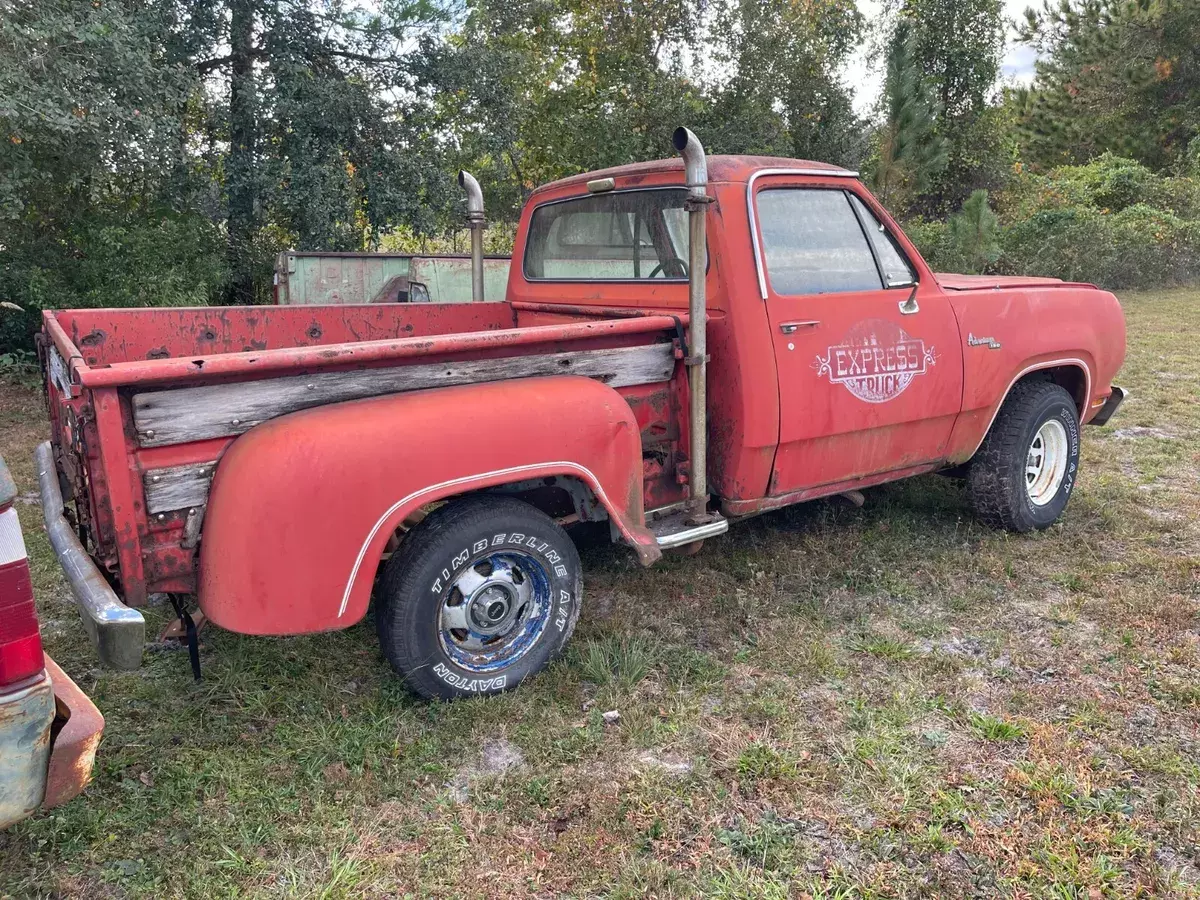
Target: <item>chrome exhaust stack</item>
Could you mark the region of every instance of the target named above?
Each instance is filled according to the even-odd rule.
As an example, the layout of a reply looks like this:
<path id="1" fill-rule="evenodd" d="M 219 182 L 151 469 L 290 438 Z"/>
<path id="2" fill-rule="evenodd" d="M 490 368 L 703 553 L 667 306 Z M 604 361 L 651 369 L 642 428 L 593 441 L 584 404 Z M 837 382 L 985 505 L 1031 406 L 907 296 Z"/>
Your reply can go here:
<path id="1" fill-rule="evenodd" d="M 457 180 L 466 193 L 467 207 L 466 223 L 471 232 L 471 262 L 472 302 L 484 302 L 483 234 L 485 226 L 484 208 L 481 188 L 476 178 L 464 170 L 460 170 Z"/>
<path id="2" fill-rule="evenodd" d="M 689 217 L 689 304 L 688 355 L 684 361 L 688 367 L 690 406 L 689 410 L 690 466 L 687 522 L 697 526 L 711 519 L 708 509 L 706 438 L 706 416 L 707 408 L 706 385 L 708 355 L 706 347 L 706 214 L 708 205 L 712 200 L 707 193 L 708 176 L 705 151 L 699 140 L 688 128 L 680 126 L 672 135 L 673 146 L 683 156 L 688 197 L 686 207 Z"/>

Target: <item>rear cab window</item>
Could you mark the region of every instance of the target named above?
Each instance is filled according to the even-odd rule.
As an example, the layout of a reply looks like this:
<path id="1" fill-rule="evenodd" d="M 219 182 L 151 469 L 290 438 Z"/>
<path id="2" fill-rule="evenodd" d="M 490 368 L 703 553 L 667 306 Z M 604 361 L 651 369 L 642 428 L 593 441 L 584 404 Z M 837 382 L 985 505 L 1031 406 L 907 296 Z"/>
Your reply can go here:
<path id="1" fill-rule="evenodd" d="M 915 273 L 886 228 L 861 200 L 851 192 L 842 189 L 786 187 L 762 189 L 756 197 L 763 247 L 763 262 L 772 288 L 776 294 L 789 296 L 870 291 L 913 283 Z"/>
<path id="2" fill-rule="evenodd" d="M 689 248 L 685 189 L 668 188 L 610 192 L 543 204 L 533 211 L 523 263 L 525 276 L 528 280 L 589 281 L 686 280 Z"/>

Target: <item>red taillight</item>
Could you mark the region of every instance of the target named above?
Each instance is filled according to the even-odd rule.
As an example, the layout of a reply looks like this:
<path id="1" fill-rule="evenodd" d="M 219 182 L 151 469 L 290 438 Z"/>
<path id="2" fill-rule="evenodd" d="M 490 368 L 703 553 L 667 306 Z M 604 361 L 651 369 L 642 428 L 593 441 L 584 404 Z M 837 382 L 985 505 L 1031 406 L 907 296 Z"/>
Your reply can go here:
<path id="1" fill-rule="evenodd" d="M 41 672 L 45 666 L 28 563 L 16 511 L 10 507 L 0 513 L 0 686 L 24 680 Z"/>

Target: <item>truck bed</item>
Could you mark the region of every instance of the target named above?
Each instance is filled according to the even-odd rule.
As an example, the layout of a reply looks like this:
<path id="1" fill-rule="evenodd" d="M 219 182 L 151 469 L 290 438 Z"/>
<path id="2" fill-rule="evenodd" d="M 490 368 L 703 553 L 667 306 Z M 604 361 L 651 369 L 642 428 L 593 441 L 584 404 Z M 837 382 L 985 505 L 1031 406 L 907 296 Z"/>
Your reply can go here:
<path id="1" fill-rule="evenodd" d="M 552 375 L 582 375 L 620 390 L 636 414 L 647 453 L 647 500 L 673 503 L 680 489 L 672 467 L 680 432 L 677 410 L 684 408 L 677 317 L 551 304 L 480 304 L 118 309 L 45 312 L 42 345 L 47 373 L 54 465 L 66 497 L 73 528 L 86 537 L 86 550 L 131 607 L 143 604 L 149 592 L 191 593 L 195 586 L 195 555 L 210 484 L 223 453 L 236 438 L 264 421 L 314 407 L 411 391 Z"/>
<path id="2" fill-rule="evenodd" d="M 521 355 L 571 346 L 580 339 L 613 338 L 618 344 L 645 343 L 645 338 L 620 339 L 675 328 L 675 317 L 631 315 L 622 311 L 500 302 L 427 305 L 361 305 L 294 308 L 266 307 L 228 307 L 75 310 L 44 313 L 45 329 L 70 381 L 86 387 L 120 386 L 183 380 L 208 380 L 217 376 L 258 377 L 258 373 L 352 367 L 469 353 L 473 359 L 503 356 L 522 346 Z"/>

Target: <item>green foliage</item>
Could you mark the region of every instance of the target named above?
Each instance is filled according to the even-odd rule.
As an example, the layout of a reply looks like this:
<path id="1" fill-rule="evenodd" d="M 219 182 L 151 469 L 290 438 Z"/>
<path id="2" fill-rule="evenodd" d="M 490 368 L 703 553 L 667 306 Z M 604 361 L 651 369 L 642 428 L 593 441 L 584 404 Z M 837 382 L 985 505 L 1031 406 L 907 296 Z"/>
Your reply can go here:
<path id="1" fill-rule="evenodd" d="M 711 41 L 714 60 L 733 73 L 727 83 L 708 91 L 709 107 L 698 124 L 713 152 L 741 153 L 748 152 L 821 160 L 856 167 L 866 150 L 862 125 L 852 108 L 850 93 L 836 73 L 863 35 L 863 19 L 855 3 L 844 0 L 819 0 L 801 4 L 783 0 L 728 0 L 717 5 Z"/>
<path id="2" fill-rule="evenodd" d="M 782 820 L 773 812 L 768 811 L 755 823 L 740 821 L 734 827 L 716 829 L 718 839 L 740 857 L 766 870 L 785 870 L 792 867 L 798 854 L 797 839 L 800 831 L 795 823 Z"/>
<path id="3" fill-rule="evenodd" d="M 0 316 L 0 352 L 30 347 L 33 333 L 40 327 L 40 310 L 50 308 L 129 306 L 205 305 L 227 280 L 223 254 L 224 238 L 219 228 L 205 218 L 162 210 L 153 219 L 145 210 L 121 211 L 89 209 L 60 227 L 40 233 L 34 228 L 8 230 L 6 236 L 18 236 L 0 269 L 0 296 L 23 307 L 22 313 L 4 311 Z"/>
<path id="4" fill-rule="evenodd" d="M 576 650 L 579 669 L 585 679 L 602 686 L 613 685 L 626 689 L 632 688 L 648 675 L 658 656 L 658 649 L 651 641 L 635 636 L 622 635 L 590 640 Z"/>
<path id="5" fill-rule="evenodd" d="M 963 271 L 970 273 L 982 273 L 999 259 L 1001 250 L 998 239 L 999 220 L 988 204 L 988 191 L 976 190 L 971 194 L 959 212 L 950 218 L 948 224 L 951 240 L 967 264 Z"/>
<path id="6" fill-rule="evenodd" d="M 925 191 L 935 176 L 944 170 L 949 160 L 949 145 L 945 138 L 937 134 L 935 102 L 916 55 L 919 30 L 903 19 L 897 26 L 889 42 L 883 102 L 886 121 L 878 133 L 871 180 L 882 203 L 899 212 L 905 211 L 916 195 Z"/>
<path id="7" fill-rule="evenodd" d="M 918 187 L 917 208 L 940 216 L 959 206 L 973 189 L 998 187 L 1004 176 L 1010 154 L 1007 116 L 988 102 L 998 76 L 1004 47 L 1003 4 L 998 0 L 898 0 L 898 18 L 890 39 L 893 45 L 908 33 L 908 55 L 931 94 L 933 120 L 932 135 L 946 146 L 946 164 L 931 171 Z"/>
<path id="8" fill-rule="evenodd" d="M 1020 113 L 1022 155 L 1037 167 L 1084 162 L 1108 150 L 1154 167 L 1187 166 L 1195 157 L 1196 136 L 1200 131 L 1200 5 L 1191 0 L 1056 0 L 1045 0 L 1041 11 L 1029 9 L 1020 36 L 1038 51 L 1037 76 L 1031 88 L 1014 92 L 1009 101 Z"/>
<path id="9" fill-rule="evenodd" d="M 805 4 L 771 0 L 761 3 L 727 0 L 709 7 L 686 0 L 607 0 L 603 2 L 471 0 L 462 30 L 443 43 L 428 41 L 413 71 L 436 91 L 433 117 L 438 129 L 457 135 L 449 157 L 478 176 L 488 199 L 489 216 L 514 220 L 529 192 L 539 184 L 576 173 L 669 154 L 671 131 L 686 122 L 701 136 L 709 153 L 744 152 L 815 158 L 854 165 L 862 154 L 862 128 L 836 72 L 861 34 L 862 18 L 850 0 L 826 0 Z M 696 59 L 711 57 L 729 76 L 709 85 L 695 76 Z"/>
<path id="10" fill-rule="evenodd" d="M 0 383 L 11 383 L 36 388 L 40 380 L 40 373 L 36 356 L 32 351 L 22 350 L 13 350 L 8 352 L 0 353 Z"/>
<path id="11" fill-rule="evenodd" d="M 854 0 L 467 0 L 354 0 L 280 4 L 272 0 L 0 0 L 0 296 L 23 307 L 0 318 L 0 354 L 28 348 L 43 307 L 269 301 L 272 264 L 278 250 L 464 250 L 456 168 L 469 167 L 485 186 L 491 252 L 509 251 L 519 209 L 535 185 L 582 171 L 670 155 L 670 132 L 689 123 L 710 151 L 821 159 L 865 169 L 886 205 L 903 216 L 919 216 L 913 235 L 939 269 L 1046 272 L 1119 286 L 1194 278 L 1195 226 L 1200 217 L 1200 6 L 1187 0 L 1063 0 L 1030 17 L 1022 36 L 1043 53 L 1033 90 L 992 98 L 1002 48 L 999 0 L 888 0 L 886 24 L 874 31 L 886 53 L 886 78 L 875 127 L 861 122 L 840 71 L 868 30 Z M 1003 227 L 997 228 L 977 190 L 989 191 Z"/>
<path id="12" fill-rule="evenodd" d="M 1083 205 L 1044 210 L 1007 228 L 1002 237 L 1003 254 L 999 266 L 1000 271 L 1022 274 L 1052 275 L 1070 280 L 1092 282 L 1111 289 L 1188 283 L 1200 278 L 1200 222 L 1183 220 L 1170 213 L 1140 203 L 1114 214 Z"/>
<path id="13" fill-rule="evenodd" d="M 1163 177 L 1132 160 L 1105 154 L 1083 166 L 1060 166 L 1041 176 L 1021 168 L 997 199 L 998 218 L 985 213 L 987 198 L 976 200 L 977 192 L 948 223 L 913 221 L 905 229 L 934 270 L 1039 275 L 1089 282 L 1111 289 L 1190 283 L 1200 276 L 1200 179 L 1184 176 Z"/>
<path id="14" fill-rule="evenodd" d="M 935 220 L 931 221 L 918 218 L 909 221 L 904 224 L 905 233 L 918 249 L 924 259 L 934 272 L 965 273 L 969 268 L 969 264 L 961 254 L 960 249 L 953 239 L 948 222 Z"/>
<path id="15" fill-rule="evenodd" d="M 1005 195 L 1006 213 L 1014 218 L 1026 217 L 1040 210 L 1084 206 L 1115 212 L 1139 202 L 1155 202 L 1166 197 L 1167 191 L 1159 185 L 1160 180 L 1147 167 L 1135 161 L 1105 153 L 1085 165 L 1057 167 L 1042 175 L 1023 169 L 1014 179 Z"/>
<path id="16" fill-rule="evenodd" d="M 1018 724 L 996 717 L 970 710 L 967 714 L 967 722 L 970 727 L 979 737 L 990 741 L 1003 742 L 1019 740 L 1025 736 L 1025 730 Z"/>
<path id="17" fill-rule="evenodd" d="M 789 754 L 780 751 L 768 744 L 756 741 L 745 748 L 738 757 L 736 763 L 736 771 L 739 778 L 747 782 L 755 782 L 763 780 L 791 780 L 799 774 L 799 765 L 796 759 Z"/>
<path id="18" fill-rule="evenodd" d="M 77 4 L 68 0 L 12 0 L 0 4 L 0 287 L 0 299 L 19 304 L 25 312 L 0 316 L 0 353 L 30 348 L 40 309 L 49 306 L 206 302 L 210 291 L 222 282 L 218 229 L 204 217 L 184 210 L 195 196 L 196 187 L 178 139 L 194 77 L 164 59 L 169 13 L 159 4 L 137 0 Z"/>

